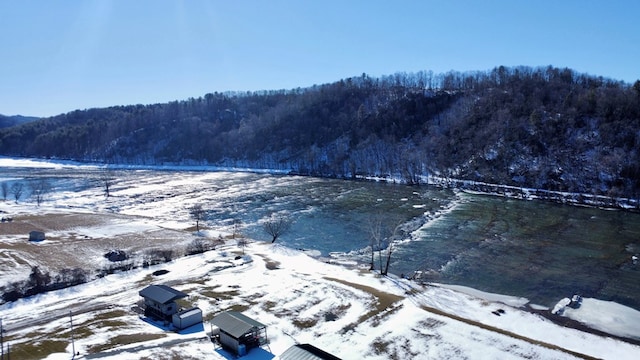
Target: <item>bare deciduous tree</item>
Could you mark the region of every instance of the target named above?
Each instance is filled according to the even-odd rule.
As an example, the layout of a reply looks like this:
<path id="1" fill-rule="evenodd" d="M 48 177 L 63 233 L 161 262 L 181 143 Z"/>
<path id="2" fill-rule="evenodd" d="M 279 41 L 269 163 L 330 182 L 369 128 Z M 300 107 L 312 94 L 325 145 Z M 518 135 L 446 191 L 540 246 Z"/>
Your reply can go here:
<path id="1" fill-rule="evenodd" d="M 189 213 L 192 219 L 196 221 L 196 232 L 199 232 L 199 222 L 203 220 L 204 220 L 206 213 L 201 204 L 196 204 L 189 208 Z"/>
<path id="2" fill-rule="evenodd" d="M 102 173 L 100 175 L 100 182 L 104 192 L 106 198 L 108 198 L 110 195 L 111 188 L 115 179 L 115 177 L 112 171 L 108 169 L 104 169 Z"/>
<path id="3" fill-rule="evenodd" d="M 393 241 L 397 238 L 402 223 L 399 219 L 390 218 L 380 213 L 372 216 L 368 223 L 368 230 L 370 239 L 371 255 L 370 270 L 374 270 L 374 257 L 376 250 L 378 253 L 378 259 L 380 274 L 383 275 L 387 275 L 389 270 L 392 254 L 395 249 Z M 383 265 L 383 250 L 386 250 L 384 256 L 385 260 Z"/>
<path id="4" fill-rule="evenodd" d="M 245 253 L 245 248 L 248 244 L 248 240 L 245 238 L 240 238 L 237 240 L 237 244 L 241 249 L 242 247 L 242 252 L 244 256 Z"/>
<path id="5" fill-rule="evenodd" d="M 8 196 L 9 192 L 9 186 L 7 182 L 2 182 L 0 185 L 0 190 L 4 201 L 5 200 L 6 200 Z"/>
<path id="6" fill-rule="evenodd" d="M 285 233 L 290 229 L 292 225 L 292 221 L 290 217 L 283 215 L 277 215 L 273 214 L 263 223 L 263 227 L 266 233 L 272 237 L 272 243 L 274 243 L 279 237 Z"/>
<path id="7" fill-rule="evenodd" d="M 11 187 L 10 189 L 11 195 L 12 193 L 15 200 L 16 205 L 17 204 L 19 199 L 21 198 L 24 191 L 24 184 L 21 182 L 14 182 Z"/>
<path id="8" fill-rule="evenodd" d="M 242 220 L 238 218 L 234 218 L 233 221 L 233 234 L 232 236 L 235 240 L 236 236 L 240 235 L 240 232 L 242 228 Z"/>
<path id="9" fill-rule="evenodd" d="M 42 203 L 47 195 L 51 189 L 49 182 L 44 179 L 38 179 L 31 182 L 30 185 L 31 192 L 31 196 L 35 198 L 38 207 Z"/>

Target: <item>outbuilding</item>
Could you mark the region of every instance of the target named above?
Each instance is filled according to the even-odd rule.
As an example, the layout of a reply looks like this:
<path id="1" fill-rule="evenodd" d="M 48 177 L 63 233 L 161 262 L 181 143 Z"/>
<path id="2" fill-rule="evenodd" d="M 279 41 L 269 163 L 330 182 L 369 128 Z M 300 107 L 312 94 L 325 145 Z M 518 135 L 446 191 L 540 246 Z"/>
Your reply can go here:
<path id="1" fill-rule="evenodd" d="M 41 241 L 45 240 L 45 233 L 41 231 L 39 231 L 33 230 L 35 231 L 30 231 L 29 236 L 29 241 Z"/>
<path id="2" fill-rule="evenodd" d="M 202 311 L 199 307 L 194 307 L 194 308 L 183 310 L 172 315 L 172 320 L 173 326 L 178 329 L 182 330 L 197 324 L 202 323 L 203 319 L 202 315 Z"/>
<path id="3" fill-rule="evenodd" d="M 297 344 L 292 346 L 279 356 L 278 360 L 341 360 L 341 359 L 314 346 L 309 344 Z"/>
<path id="4" fill-rule="evenodd" d="M 145 316 L 151 317 L 159 320 L 168 321 L 172 321 L 172 315 L 178 313 L 178 306 L 175 301 L 179 299 L 187 297 L 189 295 L 165 285 L 150 285 L 139 292 L 139 295 L 144 298 L 145 312 Z"/>
<path id="5" fill-rule="evenodd" d="M 250 349 L 261 346 L 268 343 L 265 325 L 239 312 L 231 311 L 227 311 L 218 314 L 211 320 L 212 328 L 212 338 L 217 339 L 221 346 L 233 351 L 239 356 L 245 355 Z"/>

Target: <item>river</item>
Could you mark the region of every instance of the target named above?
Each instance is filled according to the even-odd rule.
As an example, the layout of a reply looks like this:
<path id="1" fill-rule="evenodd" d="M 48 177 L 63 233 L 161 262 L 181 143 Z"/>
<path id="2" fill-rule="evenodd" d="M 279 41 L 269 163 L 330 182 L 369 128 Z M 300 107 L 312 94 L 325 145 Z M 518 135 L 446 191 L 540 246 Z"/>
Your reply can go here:
<path id="1" fill-rule="evenodd" d="M 327 257 L 331 252 L 342 252 L 363 262 L 369 260 L 370 230 L 376 219 L 383 217 L 390 227 L 402 223 L 400 237 L 394 246 L 389 271 L 396 274 L 410 275 L 422 270 L 425 280 L 467 286 L 490 292 L 526 297 L 534 303 L 551 307 L 560 299 L 574 294 L 612 301 L 640 309 L 640 265 L 632 262 L 632 256 L 640 254 L 640 213 L 598 209 L 466 193 L 426 186 L 407 186 L 398 184 L 235 172 L 120 170 L 114 172 L 113 196 L 107 205 L 95 202 L 96 188 L 99 184 L 99 171 L 88 169 L 35 169 L 1 168 L 0 181 L 11 182 L 29 178 L 47 178 L 53 186 L 52 200 L 77 194 L 74 206 L 92 207 L 97 210 L 158 217 L 173 220 L 177 217 L 188 218 L 187 209 L 176 209 L 176 204 L 197 200 L 207 211 L 207 227 L 230 231 L 235 220 L 241 220 L 243 233 L 254 239 L 268 241 L 269 237 L 262 229 L 259 221 L 272 213 L 286 213 L 295 220 L 291 229 L 277 241 L 289 247 L 316 251 Z"/>

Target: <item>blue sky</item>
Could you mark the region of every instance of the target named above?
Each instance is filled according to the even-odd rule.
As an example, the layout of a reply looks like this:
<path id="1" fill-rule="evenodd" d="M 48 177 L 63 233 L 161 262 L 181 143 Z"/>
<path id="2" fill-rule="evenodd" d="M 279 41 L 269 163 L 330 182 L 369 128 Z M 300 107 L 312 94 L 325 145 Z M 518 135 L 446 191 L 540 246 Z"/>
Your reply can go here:
<path id="1" fill-rule="evenodd" d="M 1 0 L 0 5 L 0 114 L 50 116 L 78 109 L 116 105 L 156 103 L 198 97 L 210 92 L 233 90 L 289 89 L 331 82 L 364 73 L 374 76 L 388 75 L 396 72 L 488 70 L 496 66 L 558 66 L 631 83 L 640 78 L 640 1 L 540 0 L 415 1 L 349 0 L 178 1 L 158 0 L 80 0 Z"/>

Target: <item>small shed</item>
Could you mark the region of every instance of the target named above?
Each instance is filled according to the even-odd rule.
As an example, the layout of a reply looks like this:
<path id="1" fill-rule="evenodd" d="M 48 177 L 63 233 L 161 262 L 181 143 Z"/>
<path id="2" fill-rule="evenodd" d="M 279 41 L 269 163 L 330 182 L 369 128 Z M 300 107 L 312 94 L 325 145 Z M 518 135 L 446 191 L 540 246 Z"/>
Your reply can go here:
<path id="1" fill-rule="evenodd" d="M 285 352 L 280 355 L 279 360 L 341 360 L 341 359 L 314 346 L 309 344 L 296 344 L 287 349 Z"/>
<path id="2" fill-rule="evenodd" d="M 170 321 L 173 314 L 178 313 L 178 307 L 175 300 L 187 297 L 188 295 L 165 285 L 150 285 L 139 292 L 139 295 L 144 298 L 145 311 L 145 315 L 159 320 Z"/>
<path id="3" fill-rule="evenodd" d="M 178 329 L 182 330 L 197 324 L 202 323 L 203 319 L 202 315 L 202 311 L 199 307 L 195 307 L 190 309 L 184 310 L 173 314 L 172 319 L 173 326 Z"/>
<path id="4" fill-rule="evenodd" d="M 39 231 L 33 230 L 35 231 L 30 231 L 29 236 L 29 241 L 41 241 L 45 240 L 45 233 L 41 231 Z"/>
<path id="5" fill-rule="evenodd" d="M 245 355 L 250 349 L 261 346 L 268 343 L 265 325 L 239 312 L 231 311 L 219 313 L 211 320 L 212 328 L 212 336 L 217 337 L 220 344 L 224 347 L 236 352 L 237 355 L 241 356 Z"/>

